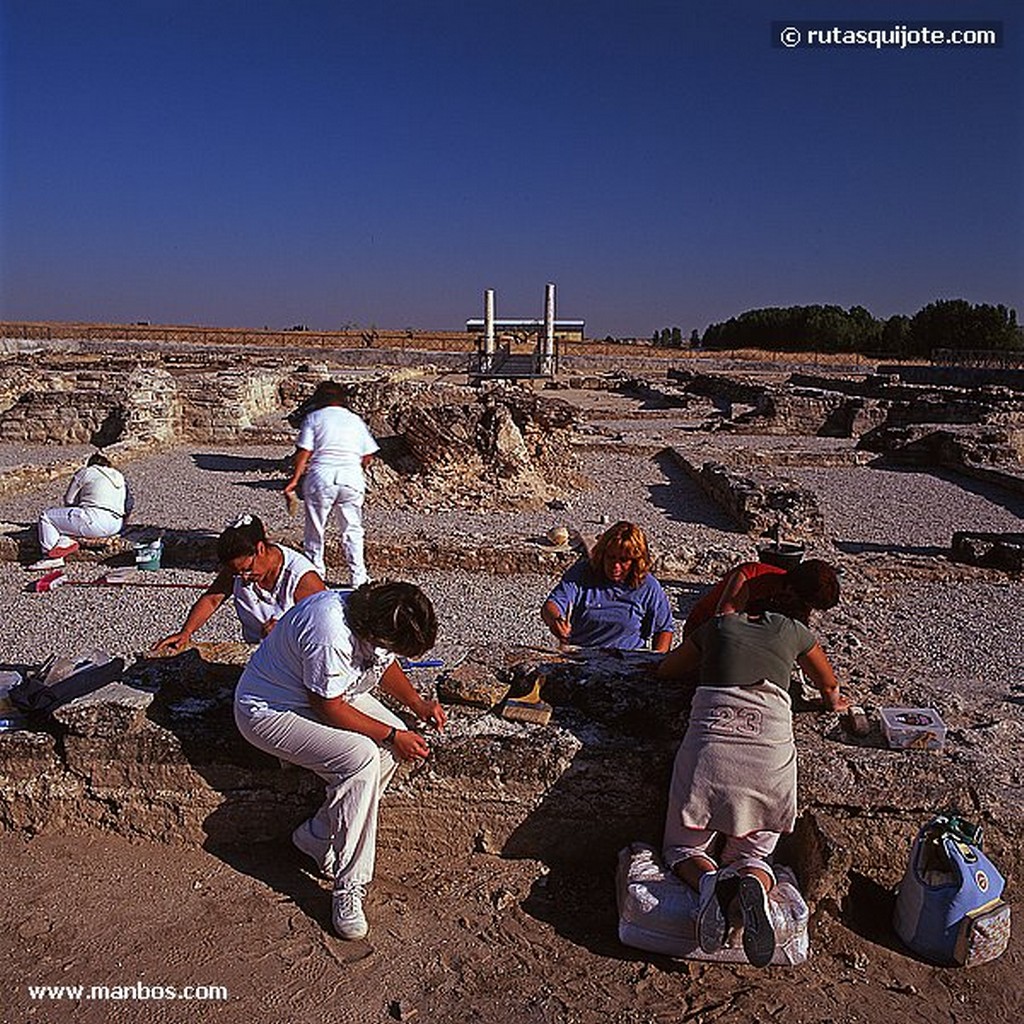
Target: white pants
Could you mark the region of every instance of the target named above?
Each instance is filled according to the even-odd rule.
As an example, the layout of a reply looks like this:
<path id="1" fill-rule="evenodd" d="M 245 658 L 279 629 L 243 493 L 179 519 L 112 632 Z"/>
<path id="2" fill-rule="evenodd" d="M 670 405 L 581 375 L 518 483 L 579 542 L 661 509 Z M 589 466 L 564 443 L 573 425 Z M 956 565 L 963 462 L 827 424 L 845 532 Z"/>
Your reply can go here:
<path id="1" fill-rule="evenodd" d="M 397 762 L 389 746 L 381 746 L 367 736 L 327 725 L 312 717 L 297 712 L 260 709 L 251 712 L 235 704 L 235 719 L 242 736 L 259 749 L 312 771 L 325 781 L 326 787 L 325 801 L 314 816 L 314 833 L 330 837 L 336 856 L 335 887 L 350 883 L 368 884 L 373 878 L 379 798 L 397 769 Z M 396 729 L 406 729 L 405 723 L 370 694 L 360 694 L 349 702 L 360 711 Z"/>
<path id="2" fill-rule="evenodd" d="M 756 831 L 742 837 L 726 836 L 712 830 L 689 828 L 680 823 L 678 814 L 674 813 L 671 795 L 666 823 L 663 852 L 666 864 L 670 869 L 688 859 L 699 857 L 724 868 L 756 868 L 763 871 L 774 881 L 775 874 L 767 859 L 774 852 L 781 833 L 766 830 Z M 719 846 L 717 857 L 713 854 Z"/>
<path id="3" fill-rule="evenodd" d="M 40 546 L 45 555 L 58 544 L 67 545 L 73 538 L 103 538 L 117 535 L 122 527 L 122 518 L 107 510 L 87 507 L 59 507 L 48 509 L 41 514 L 38 526 L 38 534 Z"/>
<path id="4" fill-rule="evenodd" d="M 364 559 L 364 531 L 362 521 L 362 507 L 364 502 L 365 488 L 362 478 L 355 480 L 350 469 L 336 471 L 324 470 L 309 471 L 303 482 L 303 494 L 305 509 L 304 540 L 304 553 L 323 577 L 325 573 L 324 550 L 324 535 L 331 512 L 335 511 L 340 531 L 342 547 L 351 577 L 352 587 L 358 587 L 368 580 Z"/>

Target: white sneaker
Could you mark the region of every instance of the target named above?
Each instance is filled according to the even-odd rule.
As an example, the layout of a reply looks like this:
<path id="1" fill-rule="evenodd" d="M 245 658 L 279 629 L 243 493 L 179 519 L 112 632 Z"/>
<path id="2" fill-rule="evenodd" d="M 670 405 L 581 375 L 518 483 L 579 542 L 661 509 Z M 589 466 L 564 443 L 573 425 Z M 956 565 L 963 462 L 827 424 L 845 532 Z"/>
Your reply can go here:
<path id="1" fill-rule="evenodd" d="M 340 937 L 347 940 L 363 939 L 368 933 L 369 927 L 362 906 L 366 893 L 366 885 L 349 882 L 335 888 L 332 903 L 332 921 L 335 932 Z"/>
<path id="2" fill-rule="evenodd" d="M 292 833 L 291 838 L 294 846 L 313 860 L 324 877 L 334 879 L 335 853 L 331 840 L 317 838 L 312 831 L 311 819 L 301 823 Z"/>
<path id="3" fill-rule="evenodd" d="M 62 557 L 45 557 L 28 566 L 28 571 L 43 571 L 65 567 L 65 559 Z"/>

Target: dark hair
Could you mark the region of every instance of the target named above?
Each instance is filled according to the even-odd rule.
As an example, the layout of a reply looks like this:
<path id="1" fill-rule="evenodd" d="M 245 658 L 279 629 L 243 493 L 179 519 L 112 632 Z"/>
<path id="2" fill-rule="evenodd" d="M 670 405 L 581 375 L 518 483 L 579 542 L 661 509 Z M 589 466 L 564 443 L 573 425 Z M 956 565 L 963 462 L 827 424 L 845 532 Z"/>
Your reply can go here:
<path id="1" fill-rule="evenodd" d="M 350 398 L 354 391 L 353 385 L 340 383 L 329 379 L 318 383 L 312 393 L 300 403 L 297 408 L 286 418 L 290 425 L 298 429 L 307 415 L 315 411 L 331 406 L 348 406 Z"/>
<path id="2" fill-rule="evenodd" d="M 100 466 L 111 467 L 112 465 L 111 461 L 102 452 L 96 452 L 88 458 L 86 465 L 91 466 L 96 465 Z"/>
<path id="3" fill-rule="evenodd" d="M 350 387 L 331 379 L 319 382 L 310 399 L 311 408 L 317 409 L 332 405 L 346 405 L 350 392 Z"/>
<path id="4" fill-rule="evenodd" d="M 838 605 L 840 590 L 838 575 L 833 566 L 819 559 L 811 559 L 802 562 L 786 573 L 786 580 L 798 597 L 812 608 L 820 610 L 828 609 Z"/>
<path id="5" fill-rule="evenodd" d="M 366 583 L 354 591 L 347 602 L 346 617 L 351 630 L 358 636 L 403 656 L 419 656 L 434 646 L 437 634 L 437 620 L 431 600 L 416 585 L 403 582 Z"/>
<path id="6" fill-rule="evenodd" d="M 217 559 L 223 566 L 235 559 L 255 555 L 257 543 L 268 543 L 263 522 L 255 514 L 246 514 L 222 532 L 217 541 Z"/>

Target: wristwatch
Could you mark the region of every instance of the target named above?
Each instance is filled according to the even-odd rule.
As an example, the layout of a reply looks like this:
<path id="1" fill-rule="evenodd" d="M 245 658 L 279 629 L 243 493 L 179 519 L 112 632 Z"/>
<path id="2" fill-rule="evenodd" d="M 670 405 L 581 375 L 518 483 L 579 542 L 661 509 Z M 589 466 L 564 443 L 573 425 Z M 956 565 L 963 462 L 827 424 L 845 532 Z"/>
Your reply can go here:
<path id="1" fill-rule="evenodd" d="M 392 726 L 382 742 L 387 743 L 393 742 L 396 736 L 397 732 L 396 727 Z"/>

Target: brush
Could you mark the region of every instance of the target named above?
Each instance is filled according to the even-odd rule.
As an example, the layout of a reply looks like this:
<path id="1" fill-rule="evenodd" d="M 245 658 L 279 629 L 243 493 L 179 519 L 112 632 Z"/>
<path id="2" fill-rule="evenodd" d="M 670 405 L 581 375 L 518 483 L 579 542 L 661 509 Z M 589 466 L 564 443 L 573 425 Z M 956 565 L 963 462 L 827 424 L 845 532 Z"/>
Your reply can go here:
<path id="1" fill-rule="evenodd" d="M 552 706 L 540 699 L 540 691 L 544 678 L 539 676 L 530 691 L 522 697 L 514 698 L 506 698 L 501 709 L 501 716 L 507 720 L 543 725 L 549 724 L 552 713 Z"/>
<path id="2" fill-rule="evenodd" d="M 850 705 L 840 719 L 843 729 L 852 736 L 865 737 L 870 733 L 871 727 L 869 719 L 864 708 L 858 705 Z"/>

